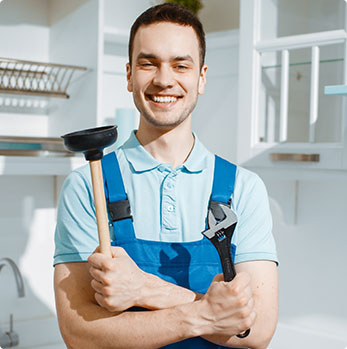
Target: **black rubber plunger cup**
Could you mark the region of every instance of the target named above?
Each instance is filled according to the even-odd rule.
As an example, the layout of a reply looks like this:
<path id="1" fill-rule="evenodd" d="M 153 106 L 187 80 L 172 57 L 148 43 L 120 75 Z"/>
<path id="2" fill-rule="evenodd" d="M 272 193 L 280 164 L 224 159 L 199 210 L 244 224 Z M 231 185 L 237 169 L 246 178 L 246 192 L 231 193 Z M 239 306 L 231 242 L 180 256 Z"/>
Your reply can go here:
<path id="1" fill-rule="evenodd" d="M 89 161 L 91 174 L 94 198 L 97 223 L 100 249 L 100 252 L 111 257 L 110 239 L 107 213 L 102 172 L 101 161 L 103 154 L 103 150 L 114 143 L 117 138 L 117 126 L 106 126 L 83 130 L 63 135 L 64 144 L 67 149 L 74 152 L 83 152 L 87 161 Z"/>

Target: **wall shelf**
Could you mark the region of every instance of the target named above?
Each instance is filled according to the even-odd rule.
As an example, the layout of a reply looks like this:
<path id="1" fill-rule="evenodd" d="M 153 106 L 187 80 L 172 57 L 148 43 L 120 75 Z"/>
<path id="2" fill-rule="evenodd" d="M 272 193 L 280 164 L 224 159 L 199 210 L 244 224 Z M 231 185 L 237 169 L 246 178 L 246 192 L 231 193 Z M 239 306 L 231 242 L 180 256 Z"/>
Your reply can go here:
<path id="1" fill-rule="evenodd" d="M 83 156 L 66 150 L 64 146 L 62 138 L 46 137 L 28 137 L 6 136 L 0 136 L 0 175 L 67 175 L 75 168 L 87 164 Z"/>
<path id="2" fill-rule="evenodd" d="M 46 137 L 30 137 L 8 136 L 0 136 L 0 156 L 34 156 L 38 157 L 43 156 L 60 157 L 73 156 L 76 154 L 69 151 L 64 147 L 62 138 Z"/>
<path id="3" fill-rule="evenodd" d="M 67 90 L 72 79 L 73 75 L 76 71 L 86 71 L 87 67 L 37 62 L 4 58 L 0 58 L 0 93 L 5 93 L 27 95 L 50 97 L 69 98 Z"/>
<path id="4" fill-rule="evenodd" d="M 325 94 L 328 95 L 338 95 L 347 96 L 347 85 L 333 85 L 329 86 L 325 86 L 324 91 Z"/>
<path id="5" fill-rule="evenodd" d="M 66 176 L 74 169 L 87 164 L 83 156 L 65 157 L 41 156 L 42 157 L 22 156 L 0 156 L 0 176 L 7 175 L 37 175 L 41 176 L 50 175 L 61 175 Z"/>

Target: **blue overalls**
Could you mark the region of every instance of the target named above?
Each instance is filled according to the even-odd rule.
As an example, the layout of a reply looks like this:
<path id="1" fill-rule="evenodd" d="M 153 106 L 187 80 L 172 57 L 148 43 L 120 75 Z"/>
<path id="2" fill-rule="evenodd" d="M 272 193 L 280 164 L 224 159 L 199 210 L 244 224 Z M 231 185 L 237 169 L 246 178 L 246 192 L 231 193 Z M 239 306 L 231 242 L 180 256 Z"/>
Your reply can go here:
<path id="1" fill-rule="evenodd" d="M 210 241 L 206 238 L 197 241 L 176 243 L 144 240 L 136 238 L 131 216 L 130 207 L 125 190 L 117 158 L 114 152 L 103 157 L 102 166 L 105 185 L 105 192 L 110 219 L 113 223 L 115 240 L 111 242 L 113 246 L 122 246 L 139 267 L 146 272 L 154 274 L 167 281 L 200 293 L 204 294 L 207 290 L 215 275 L 222 272 L 220 258 L 215 248 Z M 236 170 L 236 166 L 215 155 L 214 178 L 210 203 L 219 202 L 230 205 L 230 199 L 233 194 Z M 165 348 L 225 348 L 207 341 L 200 337 L 192 338 L 166 346 Z M 232 255 L 235 256 L 235 246 L 232 244 Z M 133 310 L 145 310 L 143 309 L 129 309 Z"/>

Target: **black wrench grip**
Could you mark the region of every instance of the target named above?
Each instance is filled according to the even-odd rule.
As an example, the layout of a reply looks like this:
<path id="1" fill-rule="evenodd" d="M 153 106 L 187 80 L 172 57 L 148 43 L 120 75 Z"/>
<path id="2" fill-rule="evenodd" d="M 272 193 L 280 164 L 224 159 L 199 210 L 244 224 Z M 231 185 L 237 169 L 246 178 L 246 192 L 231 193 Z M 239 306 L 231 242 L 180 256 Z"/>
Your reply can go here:
<path id="1" fill-rule="evenodd" d="M 223 273 L 225 283 L 226 282 L 232 281 L 236 275 L 236 273 L 233 262 L 230 248 L 231 242 L 231 236 L 230 238 L 226 235 L 224 235 L 224 238 L 219 240 L 218 237 L 215 239 L 215 243 L 214 244 L 217 249 L 221 262 Z"/>

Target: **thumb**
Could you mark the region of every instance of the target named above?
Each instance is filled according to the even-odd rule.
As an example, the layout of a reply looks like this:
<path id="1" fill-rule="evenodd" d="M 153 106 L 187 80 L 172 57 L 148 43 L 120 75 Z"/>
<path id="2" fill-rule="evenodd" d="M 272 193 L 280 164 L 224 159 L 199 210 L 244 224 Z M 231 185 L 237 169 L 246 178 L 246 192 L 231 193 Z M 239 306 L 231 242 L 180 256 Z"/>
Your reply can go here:
<path id="1" fill-rule="evenodd" d="M 117 246 L 112 246 L 111 248 L 112 256 L 113 258 L 125 256 L 128 256 L 127 252 L 124 249 L 124 248 Z"/>
<path id="2" fill-rule="evenodd" d="M 95 253 L 101 253 L 101 251 L 100 246 L 96 246 L 98 247 L 93 251 L 93 255 Z"/>
<path id="3" fill-rule="evenodd" d="M 216 274 L 218 275 L 214 275 L 216 276 L 214 277 L 212 282 L 219 282 L 224 281 L 224 277 L 223 274 Z"/>

